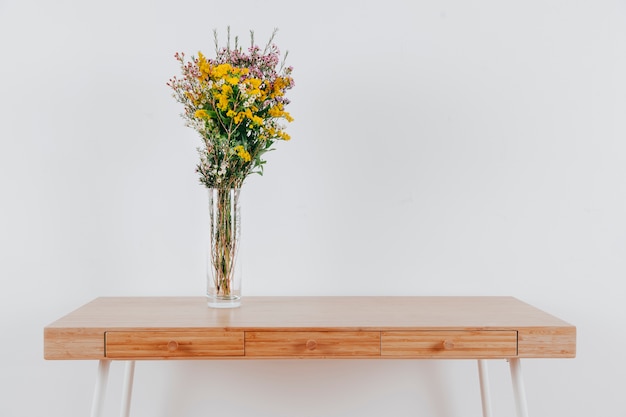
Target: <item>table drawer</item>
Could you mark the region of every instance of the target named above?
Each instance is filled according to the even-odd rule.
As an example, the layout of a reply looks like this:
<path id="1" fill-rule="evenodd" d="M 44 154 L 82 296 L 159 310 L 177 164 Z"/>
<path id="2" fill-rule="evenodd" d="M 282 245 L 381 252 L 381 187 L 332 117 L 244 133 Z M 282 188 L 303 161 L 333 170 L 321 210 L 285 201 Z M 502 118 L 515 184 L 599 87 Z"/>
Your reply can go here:
<path id="1" fill-rule="evenodd" d="M 380 332 L 373 332 L 315 331 L 311 332 L 289 331 L 280 331 L 276 332 L 270 331 L 253 331 L 245 333 L 245 349 L 247 357 L 355 357 L 380 356 Z"/>
<path id="2" fill-rule="evenodd" d="M 111 331 L 105 333 L 105 357 L 114 359 L 133 358 L 197 358 L 235 356 L 244 356 L 244 331 L 175 331 L 171 332 L 165 331 Z"/>
<path id="3" fill-rule="evenodd" d="M 381 333 L 381 356 L 386 357 L 441 358 L 493 358 L 512 357 L 517 355 L 517 331 L 483 330 L 472 331 L 468 330 L 450 331 L 445 330 L 437 331 L 389 331 Z"/>

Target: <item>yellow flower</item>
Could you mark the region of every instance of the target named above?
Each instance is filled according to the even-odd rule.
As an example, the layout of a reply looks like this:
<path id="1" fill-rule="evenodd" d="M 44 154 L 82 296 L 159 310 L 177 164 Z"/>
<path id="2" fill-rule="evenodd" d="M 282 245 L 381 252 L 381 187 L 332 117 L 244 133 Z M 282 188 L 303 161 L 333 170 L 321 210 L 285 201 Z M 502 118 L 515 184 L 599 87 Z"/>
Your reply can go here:
<path id="1" fill-rule="evenodd" d="M 225 77 L 228 73 L 232 71 L 232 67 L 229 63 L 225 63 L 223 64 L 218 65 L 213 69 L 212 74 L 215 79 L 220 79 Z"/>
<path id="2" fill-rule="evenodd" d="M 246 80 L 246 84 L 249 86 L 248 93 L 250 95 L 258 96 L 261 95 L 261 91 L 259 88 L 262 82 L 263 81 L 257 78 L 250 78 Z"/>
<path id="3" fill-rule="evenodd" d="M 231 86 L 227 84 L 224 84 L 221 88 L 221 90 L 222 94 L 227 95 L 231 95 L 233 92 L 233 90 Z"/>
<path id="4" fill-rule="evenodd" d="M 203 79 L 207 79 L 210 75 L 211 69 L 211 67 L 209 63 L 201 52 L 198 52 L 198 68 L 201 72 L 201 76 L 199 78 Z"/>
<path id="5" fill-rule="evenodd" d="M 216 94 L 216 98 L 218 99 L 217 107 L 222 111 L 226 111 L 228 107 L 229 102 L 228 98 L 229 97 L 224 94 Z"/>
<path id="6" fill-rule="evenodd" d="M 289 141 L 291 139 L 290 135 L 283 131 L 279 131 L 278 134 L 279 137 L 286 141 Z"/>
<path id="7" fill-rule="evenodd" d="M 285 118 L 288 122 L 292 122 L 294 120 L 292 116 L 287 112 L 283 110 L 284 108 L 283 104 L 281 103 L 277 103 L 276 105 L 270 108 L 269 112 L 268 112 L 271 117 L 277 118 L 281 117 Z"/>
<path id="8" fill-rule="evenodd" d="M 271 95 L 272 98 L 277 97 L 283 96 L 285 92 L 284 93 L 284 89 L 290 84 L 286 78 L 281 77 L 277 77 L 274 83 L 273 87 L 273 91 Z"/>
<path id="9" fill-rule="evenodd" d="M 194 116 L 197 118 L 208 120 L 209 119 L 209 115 L 207 111 L 203 109 L 200 109 L 195 111 Z"/>
<path id="10" fill-rule="evenodd" d="M 233 121 L 237 124 L 241 123 L 241 122 L 245 116 L 245 114 L 244 112 L 240 112 L 234 116 Z"/>
<path id="11" fill-rule="evenodd" d="M 250 153 L 245 150 L 243 146 L 239 145 L 233 148 L 233 149 L 237 154 L 240 158 L 247 162 L 251 161 L 251 157 Z"/>
<path id="12" fill-rule="evenodd" d="M 249 78 L 248 80 L 247 78 L 247 83 L 254 89 L 258 89 L 260 86 L 262 82 L 263 81 L 257 78 Z"/>
<path id="13" fill-rule="evenodd" d="M 269 112 L 268 112 L 270 116 L 276 118 L 281 117 L 283 112 L 282 110 L 282 106 L 279 102 L 278 104 L 270 108 Z"/>

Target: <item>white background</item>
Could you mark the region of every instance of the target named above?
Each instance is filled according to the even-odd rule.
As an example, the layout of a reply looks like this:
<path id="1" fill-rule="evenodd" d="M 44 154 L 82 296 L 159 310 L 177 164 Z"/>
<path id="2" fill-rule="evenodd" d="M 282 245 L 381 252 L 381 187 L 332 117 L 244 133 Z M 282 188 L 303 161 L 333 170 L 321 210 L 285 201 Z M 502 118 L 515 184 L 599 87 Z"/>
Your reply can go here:
<path id="1" fill-rule="evenodd" d="M 43 361 L 43 326 L 98 296 L 155 295 L 202 295 L 205 289 L 206 195 L 195 174 L 197 135 L 185 126 L 165 81 L 179 73 L 174 52 L 213 54 L 212 29 L 218 29 L 224 41 L 227 25 L 246 42 L 249 28 L 263 45 L 274 27 L 280 28 L 276 41 L 293 67 L 291 142 L 280 142 L 269 156 L 265 176 L 250 178 L 244 187 L 244 295 L 513 295 L 578 326 L 578 358 L 522 362 L 531 416 L 626 416 L 626 317 L 624 281 L 626 263 L 626 4 L 623 0 L 437 1 L 172 1 L 0 0 L 0 371 L 0 416 L 80 417 L 89 413 L 96 368 L 94 361 Z M 473 361 L 305 361 L 138 362 L 132 409 L 134 416 L 189 417 L 212 415 L 271 417 L 399 416 L 481 417 L 477 370 Z M 490 367 L 495 414 L 514 416 L 506 361 L 494 361 Z M 113 364 L 106 416 L 117 414 L 122 367 Z"/>

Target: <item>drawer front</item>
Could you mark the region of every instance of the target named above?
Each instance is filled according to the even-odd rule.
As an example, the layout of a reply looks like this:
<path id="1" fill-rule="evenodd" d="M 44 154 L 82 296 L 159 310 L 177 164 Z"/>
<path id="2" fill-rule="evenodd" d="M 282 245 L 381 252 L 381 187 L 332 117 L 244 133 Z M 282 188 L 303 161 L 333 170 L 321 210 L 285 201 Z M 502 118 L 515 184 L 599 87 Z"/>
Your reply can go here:
<path id="1" fill-rule="evenodd" d="M 178 331 L 173 332 L 161 331 L 139 331 L 135 332 L 114 331 L 105 333 L 105 357 L 117 359 L 146 358 L 200 358 L 234 356 L 244 356 L 244 333 L 227 331 L 214 332 Z"/>
<path id="2" fill-rule="evenodd" d="M 394 331 L 382 332 L 381 339 L 381 356 L 386 357 L 433 358 L 494 358 L 513 357 L 517 355 L 517 331 L 464 331 Z"/>
<path id="3" fill-rule="evenodd" d="M 305 332 L 293 331 L 245 332 L 245 351 L 247 357 L 359 357 L 380 356 L 380 332 L 352 332 L 334 331 Z"/>

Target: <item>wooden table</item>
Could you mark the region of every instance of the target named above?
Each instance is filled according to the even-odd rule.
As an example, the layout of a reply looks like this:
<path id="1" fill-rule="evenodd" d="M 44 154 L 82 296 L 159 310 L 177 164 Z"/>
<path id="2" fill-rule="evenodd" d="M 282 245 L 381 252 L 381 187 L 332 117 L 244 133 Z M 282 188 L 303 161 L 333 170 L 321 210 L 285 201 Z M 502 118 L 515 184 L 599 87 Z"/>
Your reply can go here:
<path id="1" fill-rule="evenodd" d="M 44 332 L 44 358 L 52 360 L 99 360 L 91 417 L 101 416 L 110 362 L 116 359 L 126 361 L 121 415 L 127 417 L 129 413 L 135 360 L 192 359 L 304 359 L 477 359 L 484 417 L 491 415 L 486 359 L 505 359 L 509 361 L 518 417 L 527 417 L 528 413 L 520 365 L 520 358 L 574 358 L 576 348 L 576 328 L 562 320 L 512 297 L 246 297 L 239 309 L 218 309 L 208 308 L 204 297 L 102 297 L 94 300 L 45 327 Z"/>

